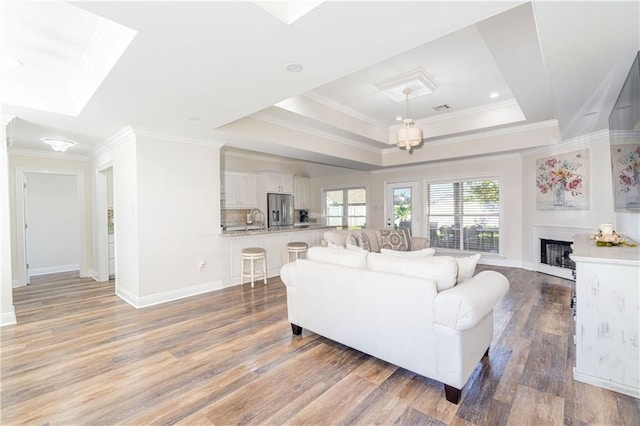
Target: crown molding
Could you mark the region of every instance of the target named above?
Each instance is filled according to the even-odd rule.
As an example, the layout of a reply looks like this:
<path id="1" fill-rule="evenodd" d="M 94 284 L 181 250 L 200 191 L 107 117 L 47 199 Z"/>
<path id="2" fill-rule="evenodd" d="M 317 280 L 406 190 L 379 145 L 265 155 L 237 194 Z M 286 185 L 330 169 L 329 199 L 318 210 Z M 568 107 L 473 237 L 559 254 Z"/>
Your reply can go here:
<path id="1" fill-rule="evenodd" d="M 317 94 L 312 92 L 309 92 L 298 96 L 304 97 L 321 104 L 325 106 L 336 110 L 344 114 L 351 116 L 368 124 L 374 127 L 376 127 L 384 131 L 389 131 L 389 126 L 388 126 L 352 109 L 348 108 L 341 104 L 333 101 L 329 99 Z"/>
<path id="2" fill-rule="evenodd" d="M 341 137 L 306 126 L 294 123 L 293 122 L 276 117 L 268 113 L 262 112 L 258 114 L 254 114 L 251 118 L 260 121 L 303 132 L 315 136 L 324 138 L 357 148 L 376 153 L 381 153 L 383 149 L 370 146 L 364 143 Z"/>
<path id="3" fill-rule="evenodd" d="M 527 149 L 520 152 L 520 156 L 541 155 L 552 154 L 560 149 L 579 149 L 586 148 L 588 143 L 604 137 L 609 138 L 609 129 L 604 129 L 598 131 L 566 140 L 552 145 Z"/>
<path id="4" fill-rule="evenodd" d="M 131 126 L 127 126 L 119 131 L 97 147 L 92 152 L 89 157 L 90 160 L 93 160 L 101 156 L 110 150 L 114 148 L 128 139 L 135 138 L 135 134 Z"/>
<path id="5" fill-rule="evenodd" d="M 132 129 L 134 130 L 135 135 L 157 139 L 178 143 L 183 143 L 195 145 L 203 146 L 211 148 L 220 148 L 225 145 L 225 142 L 217 141 L 218 140 L 186 137 L 167 134 L 156 133 L 152 131 L 145 129 L 136 127 Z"/>
<path id="6" fill-rule="evenodd" d="M 47 158 L 52 159 L 63 160 L 86 161 L 90 161 L 90 157 L 74 154 L 61 153 L 53 151 L 43 151 L 39 150 L 27 149 L 8 147 L 8 155 L 25 156 Z"/>
<path id="7" fill-rule="evenodd" d="M 209 147 L 212 148 L 221 148 L 225 143 L 213 140 L 197 139 L 157 133 L 145 129 L 129 126 L 127 126 L 108 139 L 94 150 L 88 158 L 92 160 L 102 155 L 128 139 L 140 136 L 164 140 L 179 143 L 185 143 Z"/>
<path id="8" fill-rule="evenodd" d="M 521 157 L 519 153 L 495 153 L 497 154 L 476 155 L 464 158 L 452 159 L 438 160 L 430 162 L 424 162 L 407 165 L 403 165 L 377 169 L 369 172 L 373 174 L 381 174 L 402 171 L 420 170 L 437 164 L 438 166 L 476 164 L 479 162 L 495 161 L 500 160 L 519 160 Z"/>

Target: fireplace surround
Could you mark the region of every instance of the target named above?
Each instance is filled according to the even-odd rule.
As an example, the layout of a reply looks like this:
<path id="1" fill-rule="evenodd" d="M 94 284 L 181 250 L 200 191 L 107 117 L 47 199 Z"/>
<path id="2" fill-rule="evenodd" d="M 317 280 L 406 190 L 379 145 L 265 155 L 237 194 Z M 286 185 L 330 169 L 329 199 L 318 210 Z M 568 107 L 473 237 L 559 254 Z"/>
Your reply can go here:
<path id="1" fill-rule="evenodd" d="M 533 264 L 536 271 L 563 278 L 571 280 L 575 279 L 573 275 L 575 268 L 575 264 L 569 257 L 574 234 L 587 234 L 593 231 L 585 228 L 558 226 L 536 226 L 534 229 L 534 242 L 535 246 L 533 252 L 534 257 Z"/>

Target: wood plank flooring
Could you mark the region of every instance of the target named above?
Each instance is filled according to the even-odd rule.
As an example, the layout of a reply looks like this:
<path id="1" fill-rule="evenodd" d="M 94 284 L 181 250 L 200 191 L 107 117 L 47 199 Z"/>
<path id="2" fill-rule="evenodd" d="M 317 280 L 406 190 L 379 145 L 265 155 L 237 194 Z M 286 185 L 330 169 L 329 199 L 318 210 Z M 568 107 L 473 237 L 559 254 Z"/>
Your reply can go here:
<path id="1" fill-rule="evenodd" d="M 67 273 L 39 277 L 28 287 L 13 290 L 18 325 L 1 327 L 1 424 L 101 424 L 180 424 L 184 425 L 233 424 L 381 424 L 522 425 L 573 424 L 640 425 L 640 400 L 574 381 L 571 373 L 576 358 L 573 343 L 574 323 L 569 305 L 573 282 L 515 268 L 478 268 L 498 270 L 508 276 L 512 287 L 495 312 L 495 334 L 488 360 L 481 361 L 463 390 L 459 406 L 446 402 L 442 385 L 309 332 L 294 337 L 287 321 L 285 288 L 277 277 L 265 285 L 235 287 L 137 311 L 114 295 L 114 282 L 99 283 Z"/>

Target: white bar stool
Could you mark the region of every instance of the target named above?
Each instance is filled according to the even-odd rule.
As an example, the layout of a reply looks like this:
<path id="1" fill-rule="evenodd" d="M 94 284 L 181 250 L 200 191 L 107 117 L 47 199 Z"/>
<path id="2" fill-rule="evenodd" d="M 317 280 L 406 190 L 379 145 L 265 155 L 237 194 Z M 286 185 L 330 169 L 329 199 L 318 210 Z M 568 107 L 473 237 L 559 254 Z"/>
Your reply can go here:
<path id="1" fill-rule="evenodd" d="M 308 247 L 308 244 L 304 242 L 291 242 L 287 244 L 288 256 L 288 261 L 291 262 L 291 256 L 295 254 L 295 260 L 299 259 L 301 254 L 305 254 L 306 255 Z"/>
<path id="2" fill-rule="evenodd" d="M 266 259 L 266 252 L 264 248 L 255 247 L 243 248 L 241 254 L 241 284 L 244 284 L 244 278 L 249 277 L 251 281 L 251 286 L 253 289 L 255 279 L 264 278 L 264 284 L 267 284 Z M 262 260 L 262 272 L 256 271 L 256 262 Z M 247 260 L 250 264 L 249 273 L 245 273 L 245 263 Z"/>

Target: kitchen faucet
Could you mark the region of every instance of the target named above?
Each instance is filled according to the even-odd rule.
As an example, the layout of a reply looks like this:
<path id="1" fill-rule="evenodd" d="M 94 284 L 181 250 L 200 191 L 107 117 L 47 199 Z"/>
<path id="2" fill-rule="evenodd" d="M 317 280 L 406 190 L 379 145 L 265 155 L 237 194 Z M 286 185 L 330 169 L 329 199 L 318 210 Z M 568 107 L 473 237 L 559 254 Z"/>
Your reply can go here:
<path id="1" fill-rule="evenodd" d="M 259 225 L 259 230 L 266 229 L 265 219 L 265 215 L 264 214 L 260 209 L 256 208 L 254 208 L 249 213 L 252 219 L 254 219 L 255 212 L 259 214 L 257 221 Z"/>

